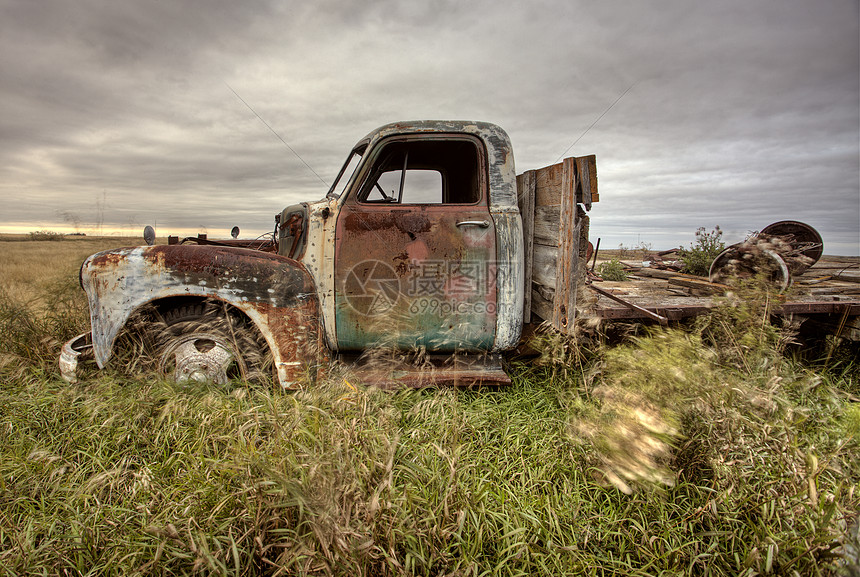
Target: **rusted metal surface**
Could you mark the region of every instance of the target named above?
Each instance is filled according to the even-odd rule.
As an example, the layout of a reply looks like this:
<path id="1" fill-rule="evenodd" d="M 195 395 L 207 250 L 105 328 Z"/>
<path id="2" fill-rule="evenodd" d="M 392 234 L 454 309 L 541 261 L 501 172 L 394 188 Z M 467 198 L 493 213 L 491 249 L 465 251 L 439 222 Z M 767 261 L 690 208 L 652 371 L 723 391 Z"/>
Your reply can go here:
<path id="1" fill-rule="evenodd" d="M 278 239 L 278 254 L 301 261 L 306 247 L 308 232 L 308 203 L 300 203 L 286 208 L 276 216 L 276 224 Z"/>
<path id="2" fill-rule="evenodd" d="M 301 260 L 313 279 L 320 306 L 323 333 L 327 347 L 331 350 L 337 350 L 337 345 L 334 297 L 335 229 L 338 199 L 325 199 L 307 204 L 308 216 L 306 228 L 307 232 L 306 244 Z"/>
<path id="3" fill-rule="evenodd" d="M 491 350 L 495 352 L 509 350 L 517 346 L 522 332 L 524 320 L 523 312 L 525 293 L 525 262 L 524 255 L 525 249 L 522 231 L 522 221 L 519 215 L 507 212 L 492 213 L 496 234 L 496 276 L 495 280 L 496 292 L 496 332 L 494 344 Z"/>
<path id="4" fill-rule="evenodd" d="M 271 349 L 280 382 L 287 387 L 299 382 L 309 367 L 315 366 L 323 353 L 317 299 L 313 281 L 301 263 L 275 254 L 229 247 L 184 245 L 129 248 L 98 253 L 85 261 L 82 271 L 82 282 L 89 299 L 95 361 L 102 368 L 111 356 L 111 348 L 119 332 L 133 313 L 144 306 L 174 297 L 210 298 L 227 303 L 245 313 L 261 333 Z"/>
<path id="5" fill-rule="evenodd" d="M 817 262 L 823 254 L 823 243 L 820 235 L 812 226 L 796 221 L 780 221 L 764 228 L 761 232 L 752 235 L 743 242 L 732 245 L 719 254 L 711 264 L 708 278 L 713 282 L 723 282 L 730 277 L 751 277 L 759 273 L 768 274 L 773 283 L 783 291 L 792 285 L 792 275 L 800 275 Z"/>
<path id="6" fill-rule="evenodd" d="M 301 241 L 304 228 L 303 225 L 303 217 L 299 214 L 292 214 L 282 226 L 289 234 L 292 239 L 287 256 L 290 258 L 297 258 L 297 250 Z"/>
<path id="7" fill-rule="evenodd" d="M 767 274 L 771 282 L 781 291 L 785 291 L 792 283 L 792 276 L 786 263 L 776 251 L 766 248 L 771 244 L 758 239 L 730 246 L 720 253 L 711 264 L 709 275 L 710 282 L 721 283 L 733 278 L 749 279 L 761 273 Z"/>
<path id="8" fill-rule="evenodd" d="M 798 221 L 781 221 L 771 224 L 761 230 L 759 236 L 771 237 L 780 239 L 791 247 L 789 251 L 781 255 L 786 262 L 792 274 L 797 275 L 801 274 L 819 260 L 823 254 L 823 241 L 818 231 L 809 225 Z"/>
<path id="9" fill-rule="evenodd" d="M 408 206 L 366 205 L 348 200 L 341 208 L 337 223 L 335 258 L 335 288 L 336 326 L 338 350 L 360 350 L 377 345 L 407 348 L 422 346 L 434 351 L 489 350 L 494 343 L 496 320 L 495 226 L 489 222 L 490 216 L 486 207 L 454 205 L 412 205 Z M 460 221 L 488 221 L 488 226 L 456 226 Z"/>
<path id="10" fill-rule="evenodd" d="M 525 269 L 522 221 L 517 205 L 515 169 L 510 139 L 500 127 L 482 122 L 420 121 L 385 125 L 362 139 L 342 172 L 343 183 L 334 185 L 326 200 L 287 207 L 279 216 L 276 240 L 210 240 L 203 235 L 184 239 L 185 245 L 128 249 L 96 254 L 85 263 L 82 279 L 90 300 L 94 356 L 100 367 L 109 360 L 114 339 L 131 315 L 145 306 L 180 299 L 217 299 L 242 311 L 260 331 L 272 349 L 281 383 L 292 384 L 308 366 L 315 364 L 329 350 L 360 350 L 383 342 L 405 349 L 417 347 L 442 352 L 506 350 L 516 346 L 522 331 Z M 466 182 L 479 191 L 476 197 L 460 198 L 452 188 L 465 186 L 460 164 L 435 169 L 426 153 L 437 146 L 420 144 L 426 155 L 413 166 L 416 171 L 436 170 L 445 180 L 442 203 L 434 204 L 414 200 L 402 203 L 403 179 L 395 206 L 383 191 L 384 204 L 372 205 L 357 197 L 389 142 L 406 143 L 450 142 L 459 145 L 474 143 L 472 152 L 463 157 L 452 152 L 447 156 L 452 163 L 475 157 Z M 450 373 L 452 379 L 487 377 L 487 371 L 460 368 Z"/>

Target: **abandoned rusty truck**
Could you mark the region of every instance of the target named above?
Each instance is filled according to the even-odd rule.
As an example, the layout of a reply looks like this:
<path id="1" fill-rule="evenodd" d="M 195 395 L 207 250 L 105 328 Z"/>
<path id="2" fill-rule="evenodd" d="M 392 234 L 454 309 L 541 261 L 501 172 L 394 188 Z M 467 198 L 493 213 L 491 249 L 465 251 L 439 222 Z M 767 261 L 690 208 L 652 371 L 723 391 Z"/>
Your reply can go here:
<path id="1" fill-rule="evenodd" d="M 384 125 L 358 142 L 323 200 L 289 206 L 275 217 L 275 232 L 265 240 L 170 239 L 167 245 L 124 248 L 94 254 L 83 263 L 80 278 L 89 302 L 92 331 L 65 344 L 60 362 L 64 377 L 74 381 L 80 355 L 89 353 L 101 369 L 112 359 L 118 338 L 129 326 L 142 327 L 152 350 L 152 367 L 168 378 L 219 382 L 273 374 L 283 387 L 302 387 L 333 359 L 345 360 L 367 382 L 400 383 L 414 386 L 510 382 L 500 363 L 502 353 L 517 347 L 526 324 L 545 321 L 561 333 L 571 333 L 575 318 L 612 318 L 677 319 L 707 310 L 707 302 L 651 302 L 620 298 L 621 290 L 588 291 L 588 212 L 598 199 L 595 156 L 564 159 L 561 163 L 516 175 L 510 139 L 500 127 L 484 122 L 422 121 Z M 860 300 L 817 300 L 783 304 L 786 312 L 845 319 L 856 325 Z M 366 363 L 369 372 L 362 376 L 362 355 L 370 351 L 395 351 L 420 362 Z"/>

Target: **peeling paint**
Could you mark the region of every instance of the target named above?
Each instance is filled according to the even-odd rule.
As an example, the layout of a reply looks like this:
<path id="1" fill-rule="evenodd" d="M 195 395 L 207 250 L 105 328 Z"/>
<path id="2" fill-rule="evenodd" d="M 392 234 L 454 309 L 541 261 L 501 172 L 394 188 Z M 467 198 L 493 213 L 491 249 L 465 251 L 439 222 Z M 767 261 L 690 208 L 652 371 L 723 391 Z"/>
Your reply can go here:
<path id="1" fill-rule="evenodd" d="M 497 295 L 499 306 L 496 321 L 496 336 L 492 351 L 501 351 L 513 348 L 518 344 L 523 326 L 524 286 L 525 273 L 524 266 L 524 244 L 522 222 L 519 213 L 500 212 L 492 214 L 495 224 L 497 243 L 497 261 L 499 265 L 497 272 Z"/>

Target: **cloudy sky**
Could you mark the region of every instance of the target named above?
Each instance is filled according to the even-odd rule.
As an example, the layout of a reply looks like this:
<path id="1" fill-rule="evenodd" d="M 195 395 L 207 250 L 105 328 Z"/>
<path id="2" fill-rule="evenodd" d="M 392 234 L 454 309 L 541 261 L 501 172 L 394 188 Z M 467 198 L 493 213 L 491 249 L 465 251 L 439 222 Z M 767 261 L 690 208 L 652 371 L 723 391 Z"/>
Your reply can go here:
<path id="1" fill-rule="evenodd" d="M 597 154 L 600 200 L 592 209 L 592 237 L 607 247 L 648 243 L 659 249 L 691 243 L 696 227 L 721 225 L 729 243 L 782 218 L 804 221 L 819 229 L 830 254 L 860 254 L 860 10 L 858 0 L 562 1 L 419 1 L 135 0 L 0 0 L 0 233 L 41 229 L 139 233 L 145 224 L 156 224 L 160 235 L 205 232 L 223 238 L 234 224 L 248 237 L 272 229 L 274 214 L 289 203 L 320 198 L 328 187 L 247 108 L 234 91 L 328 184 L 357 140 L 380 124 L 408 119 L 467 119 L 493 121 L 507 130 L 513 141 L 518 172 L 555 163 L 562 155 Z"/>

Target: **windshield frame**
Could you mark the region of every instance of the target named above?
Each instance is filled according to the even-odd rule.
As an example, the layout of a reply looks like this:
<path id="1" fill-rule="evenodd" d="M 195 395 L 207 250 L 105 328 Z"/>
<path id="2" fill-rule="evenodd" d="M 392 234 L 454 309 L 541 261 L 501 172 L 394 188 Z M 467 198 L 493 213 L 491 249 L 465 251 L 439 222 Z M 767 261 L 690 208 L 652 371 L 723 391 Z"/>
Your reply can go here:
<path id="1" fill-rule="evenodd" d="M 335 199 L 340 198 L 346 190 L 349 183 L 358 172 L 364 159 L 364 155 L 367 150 L 368 142 L 362 142 L 352 149 L 346 160 L 329 190 L 326 194 L 326 198 Z M 347 170 L 355 159 L 354 167 L 349 175 L 345 174 Z M 335 192 L 338 188 L 342 189 L 340 193 Z M 343 186 L 338 186 L 343 182 Z"/>

